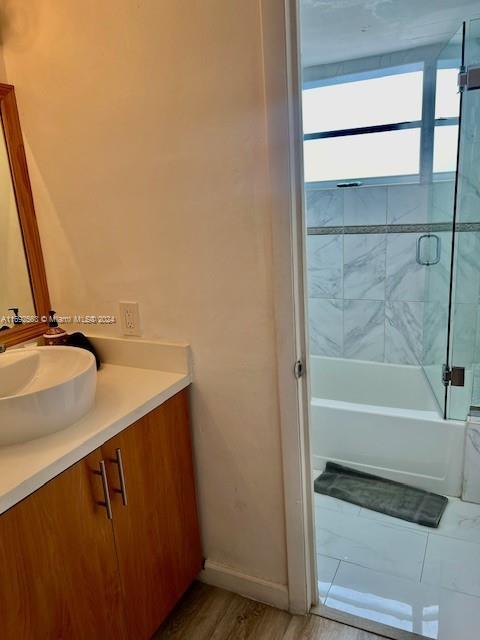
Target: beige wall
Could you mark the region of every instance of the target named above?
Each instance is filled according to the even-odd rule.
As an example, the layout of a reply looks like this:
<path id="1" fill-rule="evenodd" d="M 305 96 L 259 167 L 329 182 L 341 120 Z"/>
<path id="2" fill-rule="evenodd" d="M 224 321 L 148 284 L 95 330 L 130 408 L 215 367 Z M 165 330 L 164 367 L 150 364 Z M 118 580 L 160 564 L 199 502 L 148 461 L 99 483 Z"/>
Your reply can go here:
<path id="1" fill-rule="evenodd" d="M 200 505 L 205 556 L 246 573 L 278 583 L 287 582 L 278 405 L 276 386 L 271 261 L 271 218 L 269 208 L 259 0 L 60 0 L 3 0 L 2 36 L 7 78 L 16 88 L 53 304 L 60 313 L 117 313 L 118 300 L 139 300 L 146 337 L 189 340 L 195 359 L 193 416 Z"/>

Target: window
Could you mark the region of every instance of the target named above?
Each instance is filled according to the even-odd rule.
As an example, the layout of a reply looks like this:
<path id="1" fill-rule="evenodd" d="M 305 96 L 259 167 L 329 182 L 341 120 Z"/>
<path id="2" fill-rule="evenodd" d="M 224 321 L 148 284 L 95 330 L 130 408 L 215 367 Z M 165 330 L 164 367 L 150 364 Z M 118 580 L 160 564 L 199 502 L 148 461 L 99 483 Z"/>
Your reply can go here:
<path id="1" fill-rule="evenodd" d="M 330 132 L 341 130 L 359 129 L 370 126 L 421 120 L 422 106 L 422 82 L 423 74 L 422 70 L 401 73 L 397 70 L 385 70 L 385 76 L 362 79 L 357 75 L 350 80 L 307 89 L 303 93 L 303 120 L 305 133 Z"/>
<path id="2" fill-rule="evenodd" d="M 305 141 L 304 146 L 305 182 L 342 181 L 359 178 L 369 178 L 381 176 L 394 176 L 419 174 L 420 127 L 413 129 L 395 130 L 357 135 L 323 138 Z"/>
<path id="3" fill-rule="evenodd" d="M 446 62 L 442 61 L 442 65 L 450 64 L 450 67 L 437 69 L 436 78 L 435 117 L 433 161 L 433 173 L 452 172 L 456 170 L 458 137 L 458 116 L 460 108 L 460 96 L 457 85 L 458 68 L 454 61 Z"/>
<path id="4" fill-rule="evenodd" d="M 455 61 L 451 61 L 452 68 L 441 68 L 437 69 L 436 80 L 435 111 L 435 119 L 453 117 L 458 116 L 460 103 L 460 96 L 457 84 L 458 70 L 458 66 L 455 66 Z"/>
<path id="5" fill-rule="evenodd" d="M 305 183 L 332 183 L 358 181 L 392 182 L 404 178 L 419 181 L 423 171 L 436 173 L 455 171 L 458 130 L 459 96 L 457 86 L 458 62 L 454 60 L 441 60 L 437 69 L 431 66 L 424 72 L 423 62 L 309 83 L 303 89 L 303 107 Z M 430 107 L 430 122 L 425 121 L 424 102 L 432 104 L 432 87 L 436 87 L 434 115 Z M 424 78 L 424 73 L 429 73 L 430 77 Z"/>
<path id="6" fill-rule="evenodd" d="M 330 84 L 325 84 L 304 89 L 303 96 L 305 178 L 306 182 L 318 182 L 387 176 L 415 175 L 419 173 L 423 82 L 423 65 L 387 69 L 376 72 L 329 80 Z"/>
<path id="7" fill-rule="evenodd" d="M 436 173 L 452 172 L 456 171 L 457 159 L 458 133 L 458 125 L 436 126 L 434 134 L 433 172 Z"/>

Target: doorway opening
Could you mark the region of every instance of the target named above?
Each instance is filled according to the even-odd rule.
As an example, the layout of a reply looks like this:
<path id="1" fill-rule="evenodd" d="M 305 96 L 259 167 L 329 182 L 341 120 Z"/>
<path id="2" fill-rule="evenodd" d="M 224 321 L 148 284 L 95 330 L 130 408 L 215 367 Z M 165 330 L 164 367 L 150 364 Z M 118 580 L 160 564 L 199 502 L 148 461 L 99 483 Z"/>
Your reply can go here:
<path id="1" fill-rule="evenodd" d="M 480 405 L 480 125 L 480 19 L 480 2 L 446 2 L 376 1 L 329 2 L 301 0 L 299 6 L 305 226 L 310 408 L 309 440 L 313 483 L 335 464 L 380 478 L 448 498 L 448 503 L 435 527 L 419 518 L 394 517 L 388 504 L 378 511 L 366 484 L 359 498 L 335 483 L 314 493 L 318 602 L 314 612 L 397 638 L 410 634 L 442 640 L 476 639 L 480 620 L 480 430 L 473 407 Z"/>

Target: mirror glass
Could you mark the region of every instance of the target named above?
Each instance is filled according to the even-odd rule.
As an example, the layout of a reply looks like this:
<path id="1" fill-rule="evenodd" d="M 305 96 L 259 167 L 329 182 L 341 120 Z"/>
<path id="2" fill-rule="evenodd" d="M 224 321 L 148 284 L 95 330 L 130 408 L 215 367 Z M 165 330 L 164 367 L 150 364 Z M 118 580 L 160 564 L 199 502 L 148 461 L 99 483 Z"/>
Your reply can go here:
<path id="1" fill-rule="evenodd" d="M 10 309 L 18 309 L 18 314 L 22 317 L 35 315 L 35 309 L 21 230 L 16 203 L 3 127 L 1 127 L 0 136 L 0 328 L 5 326 L 12 327 L 14 313 Z"/>

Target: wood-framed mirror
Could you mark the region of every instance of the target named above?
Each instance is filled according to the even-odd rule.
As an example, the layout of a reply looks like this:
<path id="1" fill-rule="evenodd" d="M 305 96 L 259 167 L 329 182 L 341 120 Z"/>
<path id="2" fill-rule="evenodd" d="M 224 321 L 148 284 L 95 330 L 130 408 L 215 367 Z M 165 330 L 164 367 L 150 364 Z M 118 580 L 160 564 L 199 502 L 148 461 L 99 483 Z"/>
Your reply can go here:
<path id="1" fill-rule="evenodd" d="M 50 303 L 46 275 L 28 171 L 14 87 L 10 85 L 0 83 L 0 113 L 2 129 L 0 133 L 0 344 L 9 346 L 41 336 L 46 331 Z"/>

